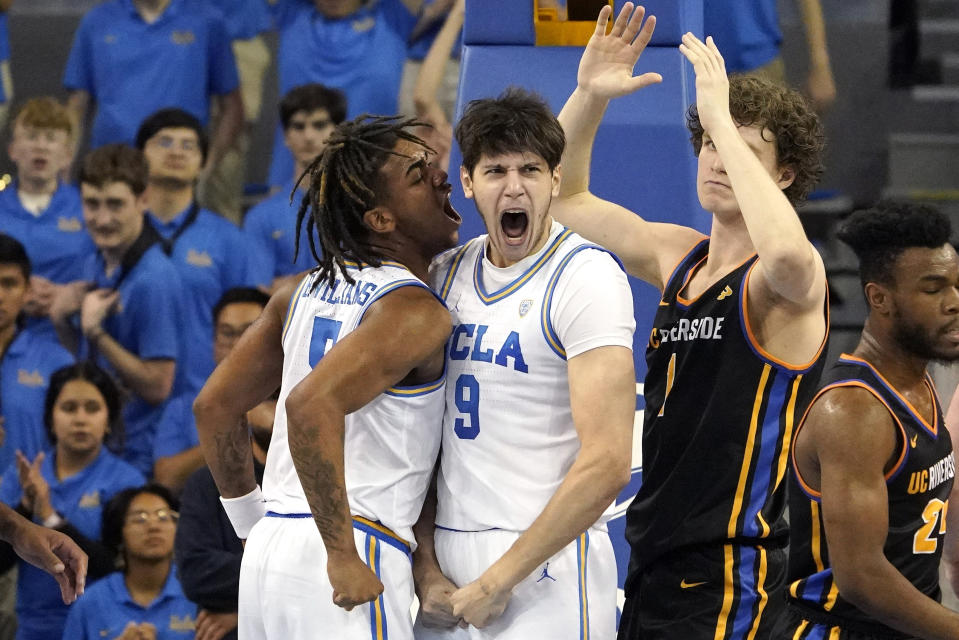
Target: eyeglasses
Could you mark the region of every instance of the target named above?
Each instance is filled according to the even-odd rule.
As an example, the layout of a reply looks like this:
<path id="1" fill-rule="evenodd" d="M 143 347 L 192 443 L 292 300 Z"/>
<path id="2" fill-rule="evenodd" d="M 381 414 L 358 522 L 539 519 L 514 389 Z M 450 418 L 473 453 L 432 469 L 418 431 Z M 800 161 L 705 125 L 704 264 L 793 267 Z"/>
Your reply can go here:
<path id="1" fill-rule="evenodd" d="M 147 511 L 136 511 L 128 513 L 125 520 L 127 524 L 136 525 L 145 525 L 151 521 L 155 521 L 162 524 L 169 524 L 176 523 L 179 517 L 178 513 L 170 509 L 159 509 L 153 512 Z"/>
<path id="2" fill-rule="evenodd" d="M 198 140 L 187 139 L 177 140 L 171 136 L 161 135 L 150 139 L 147 143 L 152 143 L 162 148 L 167 149 L 178 147 L 180 150 L 190 152 L 199 150 L 200 146 Z"/>

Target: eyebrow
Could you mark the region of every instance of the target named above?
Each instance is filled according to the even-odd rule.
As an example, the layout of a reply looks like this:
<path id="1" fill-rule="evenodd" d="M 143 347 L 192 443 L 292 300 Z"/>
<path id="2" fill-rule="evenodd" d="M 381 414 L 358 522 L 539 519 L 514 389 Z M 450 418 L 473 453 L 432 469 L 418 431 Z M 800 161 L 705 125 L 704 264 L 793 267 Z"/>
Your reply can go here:
<path id="1" fill-rule="evenodd" d="M 413 170 L 418 169 L 422 171 L 426 166 L 426 161 L 424 157 L 419 157 L 417 161 L 408 166 L 405 175 L 409 175 Z"/>

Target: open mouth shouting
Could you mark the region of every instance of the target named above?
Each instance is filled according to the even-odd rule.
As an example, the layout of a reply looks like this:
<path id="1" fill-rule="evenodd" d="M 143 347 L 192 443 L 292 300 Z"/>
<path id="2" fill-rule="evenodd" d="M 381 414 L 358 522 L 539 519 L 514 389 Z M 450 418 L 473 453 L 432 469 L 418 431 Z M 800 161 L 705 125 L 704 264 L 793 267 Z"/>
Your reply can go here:
<path id="1" fill-rule="evenodd" d="M 529 218 L 527 212 L 522 209 L 507 209 L 500 214 L 500 226 L 504 236 L 506 244 L 512 246 L 522 246 L 525 240 L 529 225 Z"/>

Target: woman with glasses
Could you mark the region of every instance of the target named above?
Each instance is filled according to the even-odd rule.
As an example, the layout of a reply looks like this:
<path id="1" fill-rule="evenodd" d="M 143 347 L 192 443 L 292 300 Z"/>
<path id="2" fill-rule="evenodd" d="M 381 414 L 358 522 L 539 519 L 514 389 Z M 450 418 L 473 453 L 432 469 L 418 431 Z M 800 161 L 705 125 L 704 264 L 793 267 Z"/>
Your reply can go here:
<path id="1" fill-rule="evenodd" d="M 113 454 L 108 448 L 123 442 L 120 392 L 109 375 L 92 363 L 84 362 L 61 368 L 52 374 L 45 399 L 43 418 L 52 449 L 38 454 L 32 460 L 17 452 L 15 462 L 6 471 L 0 481 L 0 500 L 34 522 L 67 533 L 89 556 L 88 583 L 114 570 L 112 553 L 100 542 L 102 508 L 112 496 L 122 489 L 142 485 L 146 480 L 139 471 Z M 17 640 L 47 640 L 60 637 L 69 608 L 61 600 L 58 586 L 53 578 L 39 569 L 21 561 L 19 565 L 16 610 L 18 621 Z M 0 544 L 0 572 L 17 561 L 8 544 Z"/>
<path id="2" fill-rule="evenodd" d="M 87 588 L 86 593 L 71 607 L 63 635 L 64 640 L 99 640 L 103 638 L 122 640 L 185 640 L 194 638 L 196 606 L 185 597 L 173 570 L 173 547 L 178 517 L 176 498 L 162 485 L 151 484 L 121 491 L 107 505 L 103 514 L 103 543 L 114 551 L 121 570 Z"/>

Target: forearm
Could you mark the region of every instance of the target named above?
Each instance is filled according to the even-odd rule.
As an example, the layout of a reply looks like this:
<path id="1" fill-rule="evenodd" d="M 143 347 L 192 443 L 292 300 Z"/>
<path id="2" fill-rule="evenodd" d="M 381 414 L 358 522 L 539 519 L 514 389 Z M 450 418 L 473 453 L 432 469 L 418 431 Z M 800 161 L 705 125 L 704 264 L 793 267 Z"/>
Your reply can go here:
<path id="1" fill-rule="evenodd" d="M 451 56 L 451 52 L 463 24 L 464 10 L 462 3 L 457 2 L 451 10 L 441 29 L 434 40 L 421 66 L 414 85 L 413 99 L 418 115 L 422 115 L 431 112 L 431 107 L 438 107 L 436 95 L 443 78 L 444 70 Z"/>
<path id="2" fill-rule="evenodd" d="M 562 159 L 563 176 L 560 194 L 561 198 L 589 190 L 591 152 L 595 137 L 609 101 L 590 94 L 578 86 L 568 99 L 558 117 L 566 136 L 566 145 Z"/>
<path id="3" fill-rule="evenodd" d="M 193 405 L 196 424 L 203 456 L 213 476 L 220 495 L 225 498 L 234 498 L 244 496 L 253 491 L 257 486 L 254 472 L 252 452 L 247 425 L 244 419 L 245 412 L 221 401 L 215 387 L 209 383 L 201 391 Z M 218 376 L 215 370 L 214 378 Z"/>
<path id="4" fill-rule="evenodd" d="M 182 489 L 188 477 L 196 470 L 203 466 L 204 459 L 201 447 L 197 446 L 170 456 L 165 456 L 156 460 L 154 468 L 154 480 L 177 493 Z"/>
<path id="5" fill-rule="evenodd" d="M 953 640 L 959 636 L 959 615 L 919 591 L 892 565 L 881 555 L 868 562 L 859 562 L 855 571 L 835 571 L 836 581 L 842 596 L 862 611 L 880 622 L 909 635 L 936 640 Z M 875 585 L 884 585 L 880 590 Z"/>
<path id="6" fill-rule="evenodd" d="M 110 335 L 102 330 L 88 334 L 88 339 L 111 365 L 127 387 L 150 404 L 157 405 L 166 400 L 172 389 L 172 376 L 165 372 L 164 362 L 143 360 L 129 351 Z"/>
<path id="7" fill-rule="evenodd" d="M 580 535 L 596 522 L 624 485 L 623 475 L 610 468 L 608 455 L 584 456 L 582 451 L 565 478 L 542 512 L 506 553 L 485 572 L 481 579 L 489 581 L 490 586 L 495 589 L 509 590 L 525 578 L 536 568 Z"/>
<path id="8" fill-rule="evenodd" d="M 413 555 L 413 567 L 414 583 L 417 587 L 422 582 L 428 579 L 431 574 L 442 573 L 435 551 L 434 540 L 436 508 L 436 477 L 435 472 L 419 517 L 413 528 L 414 536 L 417 543 L 417 548 Z"/>
<path id="9" fill-rule="evenodd" d="M 52 321 L 57 338 L 62 345 L 75 356 L 79 353 L 79 338 L 77 330 L 73 327 L 70 321 L 70 316 L 51 316 Z"/>
<path id="10" fill-rule="evenodd" d="M 207 167 L 216 167 L 222 158 L 241 132 L 244 125 L 244 119 L 242 99 L 238 89 L 221 97 L 221 115 L 212 139 L 206 162 Z"/>
<path id="11" fill-rule="evenodd" d="M 298 401 L 293 399 L 294 391 L 287 403 L 289 449 L 299 478 L 316 524 L 330 558 L 357 553 L 352 532 L 352 520 L 346 490 L 344 463 L 345 412 L 326 410 L 314 411 L 308 406 L 300 405 L 300 409 L 294 408 Z M 314 406 L 320 405 L 322 401 L 314 403 L 315 398 L 308 402 Z"/>

